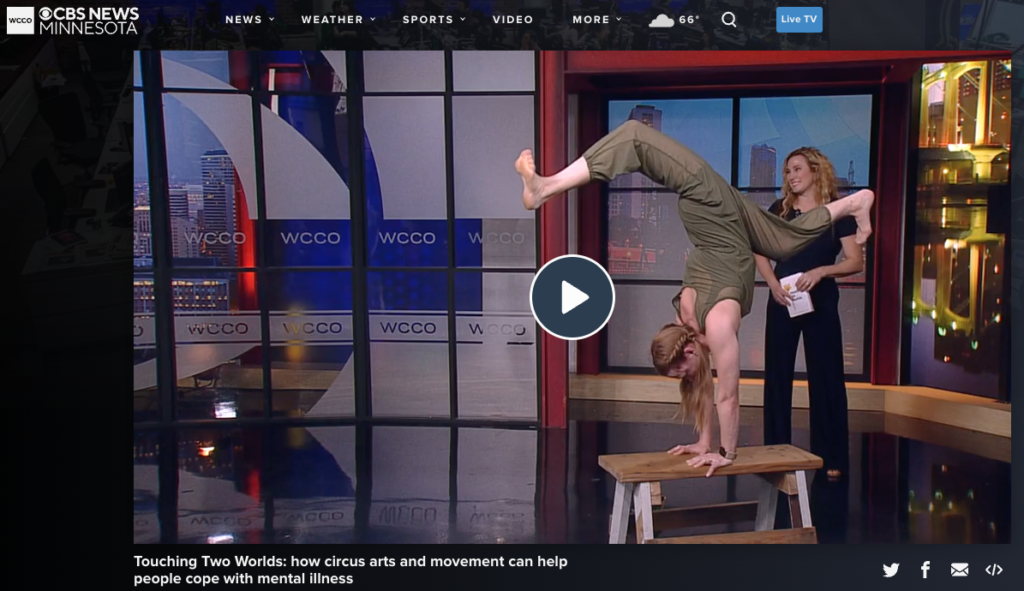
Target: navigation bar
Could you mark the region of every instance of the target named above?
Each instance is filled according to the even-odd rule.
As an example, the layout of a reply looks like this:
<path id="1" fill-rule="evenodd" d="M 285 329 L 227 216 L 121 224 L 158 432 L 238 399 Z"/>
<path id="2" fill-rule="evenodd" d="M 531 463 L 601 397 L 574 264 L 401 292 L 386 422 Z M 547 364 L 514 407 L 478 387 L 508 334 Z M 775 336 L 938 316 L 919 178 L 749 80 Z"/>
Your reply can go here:
<path id="1" fill-rule="evenodd" d="M 896 7 L 888 0 L 789 0 L 779 3 L 762 0 L 728 0 L 680 5 L 665 1 L 609 3 L 548 3 L 531 0 L 410 0 L 398 3 L 363 0 L 335 0 L 329 3 L 265 3 L 247 14 L 249 4 L 227 0 L 221 3 L 162 6 L 154 0 L 139 0 L 140 21 L 148 25 L 140 33 L 140 48 L 191 49 L 265 49 L 378 50 L 382 49 L 471 50 L 753 50 L 1013 49 L 1024 42 L 1020 35 L 1004 34 L 998 19 L 959 15 L 971 25 L 949 29 L 950 12 L 941 9 L 942 3 L 925 3 L 920 9 Z M 160 19 L 171 26 L 156 26 Z"/>

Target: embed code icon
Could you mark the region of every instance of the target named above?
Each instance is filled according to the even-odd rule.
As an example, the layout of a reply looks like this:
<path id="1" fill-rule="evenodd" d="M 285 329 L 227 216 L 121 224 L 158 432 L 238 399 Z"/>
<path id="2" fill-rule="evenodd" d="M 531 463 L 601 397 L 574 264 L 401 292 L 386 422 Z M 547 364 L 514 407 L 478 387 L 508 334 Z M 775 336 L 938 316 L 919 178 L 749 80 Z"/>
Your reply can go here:
<path id="1" fill-rule="evenodd" d="M 7 7 L 7 13 L 6 32 L 10 35 L 30 35 L 35 33 L 35 11 L 34 7 Z"/>

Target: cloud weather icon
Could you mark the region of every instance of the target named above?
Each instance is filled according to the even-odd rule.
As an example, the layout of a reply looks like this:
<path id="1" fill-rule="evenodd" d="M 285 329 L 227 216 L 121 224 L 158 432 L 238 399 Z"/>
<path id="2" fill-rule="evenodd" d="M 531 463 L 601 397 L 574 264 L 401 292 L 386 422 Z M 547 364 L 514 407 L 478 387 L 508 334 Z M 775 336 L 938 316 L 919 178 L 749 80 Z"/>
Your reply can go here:
<path id="1" fill-rule="evenodd" d="M 664 14 L 660 14 L 659 16 L 652 21 L 649 25 L 650 28 L 670 28 L 674 26 L 674 22 L 671 18 Z"/>
<path id="2" fill-rule="evenodd" d="M 885 574 L 885 578 L 889 578 L 895 575 L 898 571 L 899 563 L 895 563 L 890 566 L 883 565 L 883 570 Z"/>

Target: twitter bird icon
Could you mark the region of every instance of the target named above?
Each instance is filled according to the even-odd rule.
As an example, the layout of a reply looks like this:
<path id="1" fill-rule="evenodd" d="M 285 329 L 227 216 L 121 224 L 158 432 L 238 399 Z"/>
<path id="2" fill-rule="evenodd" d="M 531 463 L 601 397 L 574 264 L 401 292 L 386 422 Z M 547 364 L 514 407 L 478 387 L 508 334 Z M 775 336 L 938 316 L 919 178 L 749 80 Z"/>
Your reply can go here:
<path id="1" fill-rule="evenodd" d="M 883 565 L 883 570 L 885 574 L 885 578 L 890 578 L 896 575 L 899 567 L 899 563 L 894 563 L 889 566 Z"/>

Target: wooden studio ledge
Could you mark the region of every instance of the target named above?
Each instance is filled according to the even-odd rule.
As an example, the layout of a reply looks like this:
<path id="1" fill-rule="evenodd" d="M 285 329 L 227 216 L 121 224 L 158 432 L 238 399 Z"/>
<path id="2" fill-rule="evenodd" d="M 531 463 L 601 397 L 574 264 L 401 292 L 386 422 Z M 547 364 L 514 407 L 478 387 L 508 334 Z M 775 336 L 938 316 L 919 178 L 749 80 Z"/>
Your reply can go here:
<path id="1" fill-rule="evenodd" d="M 880 412 L 923 420 L 1007 438 L 1011 437 L 1011 405 L 994 399 L 918 386 L 896 386 L 846 382 L 849 411 Z M 672 379 L 650 375 L 615 374 L 583 375 L 571 374 L 570 378 L 569 397 L 573 400 L 591 400 L 678 404 L 679 400 L 678 382 Z M 741 379 L 739 390 L 740 405 L 744 407 L 763 407 L 764 381 L 759 379 Z M 809 408 L 807 381 L 794 381 L 792 406 L 795 410 Z"/>

